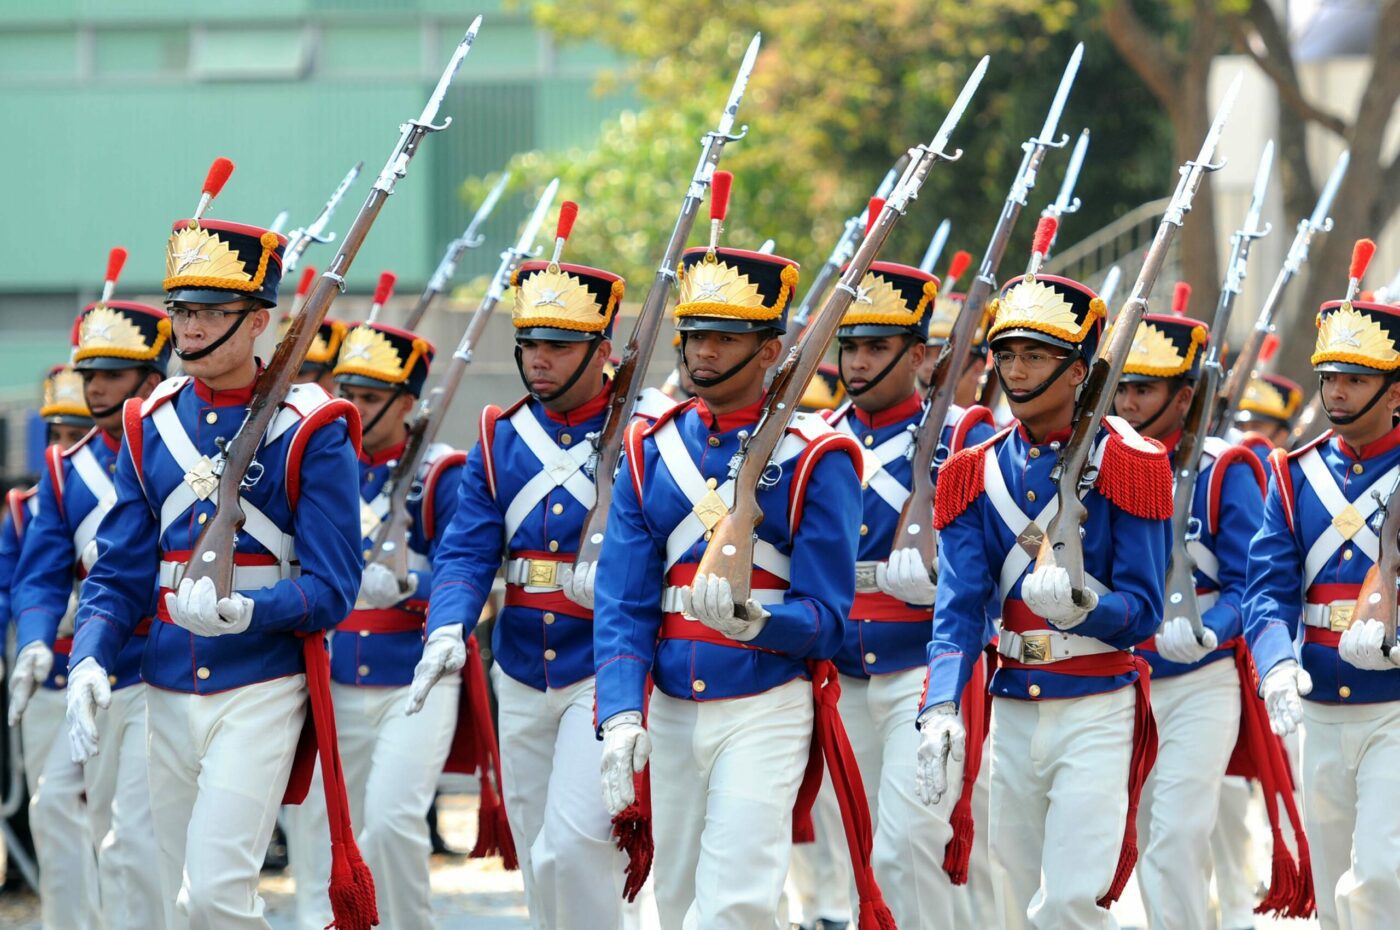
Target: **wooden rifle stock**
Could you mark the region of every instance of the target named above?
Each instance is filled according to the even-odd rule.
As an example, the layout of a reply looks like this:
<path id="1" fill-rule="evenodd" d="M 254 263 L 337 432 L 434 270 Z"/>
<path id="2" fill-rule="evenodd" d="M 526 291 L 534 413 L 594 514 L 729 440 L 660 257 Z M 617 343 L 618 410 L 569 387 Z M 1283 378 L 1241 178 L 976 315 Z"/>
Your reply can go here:
<path id="1" fill-rule="evenodd" d="M 747 51 L 716 129 L 707 133 L 702 141 L 702 151 L 661 261 L 646 296 L 613 379 L 612 394 L 599 435 L 593 440 L 596 451 L 592 466 L 597 498 L 582 527 L 576 563 L 596 562 L 604 539 L 613 495 L 613 482 L 622 455 L 625 430 L 635 413 L 641 397 L 646 367 L 650 360 L 676 277 L 676 268 L 726 144 L 744 138 L 748 126 L 735 133 L 731 130 L 757 56 L 761 38 L 756 34 Z"/>
<path id="2" fill-rule="evenodd" d="M 1400 583 L 1400 479 L 1385 500 L 1379 536 L 1379 556 L 1377 561 L 1368 571 L 1358 592 L 1351 624 L 1372 620 L 1380 621 L 1386 629 L 1382 645 L 1383 654 L 1389 656 L 1396 643 L 1397 623 L 1397 587 Z"/>
<path id="3" fill-rule="evenodd" d="M 955 161 L 963 154 L 944 151 L 950 134 L 961 117 L 987 68 L 988 58 L 983 58 L 966 84 L 931 144 L 911 150 L 909 166 L 859 245 L 838 282 L 779 369 L 770 386 L 761 417 L 752 435 L 740 448 L 732 506 L 712 529 L 712 535 L 696 571 L 729 580 L 736 616 L 744 616 L 751 590 L 754 531 L 764 517 L 756 499 L 759 483 L 844 314 L 855 297 L 859 285 L 910 200 L 914 198 L 938 160 Z"/>
<path id="4" fill-rule="evenodd" d="M 438 125 L 433 122 L 454 74 L 470 49 L 480 23 L 478 16 L 463 38 L 420 116 L 401 125 L 399 140 L 344 239 L 328 270 L 322 274 L 257 380 L 247 416 L 234 437 L 224 447 L 214 469 L 219 478 L 216 496 L 216 511 L 197 538 L 184 577 L 196 581 L 203 577 L 211 577 L 220 598 L 232 594 L 236 536 L 246 519 L 239 497 L 244 483 L 255 484 L 261 475 L 261 467 L 253 469 L 257 451 L 267 430 L 294 381 L 324 319 L 368 233 L 398 179 L 405 176 L 409 164 L 426 134 L 446 128 L 451 118 Z"/>

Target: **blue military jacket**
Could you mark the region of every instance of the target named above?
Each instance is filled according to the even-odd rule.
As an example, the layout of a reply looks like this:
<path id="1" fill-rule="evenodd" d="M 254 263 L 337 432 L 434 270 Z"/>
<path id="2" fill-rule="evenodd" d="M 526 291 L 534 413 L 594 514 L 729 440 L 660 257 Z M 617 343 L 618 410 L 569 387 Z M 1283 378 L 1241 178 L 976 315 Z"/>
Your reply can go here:
<path id="1" fill-rule="evenodd" d="M 433 584 L 433 565 L 439 537 L 438 528 L 448 526 L 456 507 L 465 455 L 442 443 L 429 447 L 407 502 L 412 522 L 408 538 L 410 572 L 418 579 L 414 595 L 393 607 L 381 610 L 359 605 L 331 636 L 331 668 L 333 681 L 348 685 L 402 687 L 411 683 L 414 668 L 422 653 L 423 633 L 429 593 Z M 388 518 L 391 488 L 385 487 L 406 445 L 402 442 L 373 456 L 360 454 L 361 522 L 365 559 L 372 553 L 372 541 L 380 522 Z"/>
<path id="2" fill-rule="evenodd" d="M 1262 522 L 1264 473 L 1254 452 L 1245 446 L 1230 445 L 1223 440 L 1207 440 L 1192 499 L 1192 527 L 1200 535 L 1186 545 L 1196 561 L 1196 587 L 1204 625 L 1214 632 L 1220 647 L 1193 664 L 1180 664 L 1163 659 L 1155 650 L 1155 636 L 1142 643 L 1142 652 L 1151 665 L 1153 679 L 1177 676 L 1234 655 L 1231 642 L 1243 634 L 1243 601 L 1250 542 Z M 1180 433 L 1167 438 L 1165 444 L 1174 457 Z"/>
<path id="3" fill-rule="evenodd" d="M 1358 451 L 1330 432 L 1291 454 L 1277 449 L 1270 457 L 1270 478 L 1262 525 L 1251 543 L 1247 580 L 1245 631 L 1261 680 L 1277 663 L 1294 658 L 1299 620 L 1305 624 L 1301 660 L 1314 682 L 1307 699 L 1325 703 L 1372 703 L 1400 699 L 1400 669 L 1381 671 L 1361 670 L 1340 659 L 1335 639 L 1349 624 L 1357 590 L 1378 555 L 1379 539 L 1367 522 L 1380 506 L 1372 492 L 1388 495 L 1400 471 L 1400 432 L 1400 427 Z"/>
<path id="4" fill-rule="evenodd" d="M 985 604 L 994 592 L 1001 596 L 1003 631 L 1022 624 L 1030 631 L 1055 629 L 1050 623 L 1030 613 L 1020 597 L 1021 582 L 1034 569 L 1036 542 L 1017 543 L 1035 536 L 1033 524 L 1043 530 L 1050 522 L 1043 509 L 1056 504 L 1056 487 L 1050 476 L 1068 430 L 1036 443 L 1018 423 L 983 444 L 963 450 L 947 462 L 940 471 L 935 524 L 939 530 L 940 575 L 928 661 L 929 675 L 923 708 L 958 700 L 985 643 Z M 1099 598 L 1096 608 L 1071 632 L 1082 647 L 1128 650 L 1156 631 L 1162 614 L 1171 507 L 1171 470 L 1162 446 L 1137 436 L 1125 422 L 1110 416 L 1095 443 L 1100 466 L 1098 482 L 1085 493 L 1084 567 Z M 1067 698 L 1117 690 L 1134 682 L 1137 673 L 1085 677 L 1057 672 L 1053 661 L 1035 669 L 998 669 L 989 687 L 993 695 L 1021 699 Z"/>
<path id="5" fill-rule="evenodd" d="M 864 451 L 863 514 L 860 530 L 856 595 L 843 643 L 834 660 L 842 674 L 860 678 L 918 667 L 925 663 L 931 631 L 932 605 L 905 605 L 874 586 L 874 566 L 889 557 L 897 524 L 912 482 L 910 454 L 923 406 L 921 397 L 914 393 L 905 401 L 871 415 L 848 403 L 826 418 L 837 430 L 852 436 Z M 990 411 L 981 407 L 950 410 L 949 423 L 944 426 L 937 462 L 967 445 L 983 442 L 995 434 Z"/>
<path id="6" fill-rule="evenodd" d="M 722 502 L 732 491 L 728 464 L 757 422 L 762 403 L 718 417 L 696 398 L 663 415 L 649 429 L 638 423 L 629 427 L 624 465 L 617 480 L 597 577 L 594 633 L 598 723 L 620 712 L 642 710 L 649 674 L 663 694 L 690 700 L 714 700 L 759 694 L 807 674 L 807 661 L 833 658 L 841 644 L 854 595 L 854 567 L 861 517 L 859 445 L 814 416 L 797 417 L 767 470 L 756 499 L 765 516 L 756 531 L 753 595 L 771 614 L 761 632 L 748 644 L 728 640 L 680 613 L 678 590 L 689 583 L 706 547 L 703 513 L 709 491 Z"/>
<path id="7" fill-rule="evenodd" d="M 66 452 L 53 445 L 46 452 L 47 467 L 38 485 L 38 510 L 26 532 L 27 541 L 18 565 L 11 596 L 17 615 L 20 648 L 38 640 L 51 648 L 71 646 L 72 631 L 62 629 L 64 619 L 69 616 L 70 599 L 97 558 L 97 527 L 115 502 L 114 476 L 120 441 L 95 428 Z M 154 611 L 155 588 L 152 584 L 142 621 L 119 655 L 114 667 L 106 667 L 119 689 L 139 682 L 149 620 Z"/>
<path id="8" fill-rule="evenodd" d="M 356 451 L 359 437 L 359 417 L 349 402 L 332 399 L 317 385 L 295 385 L 259 449 L 242 495 L 246 524 L 236 537 L 235 587 L 255 604 L 250 628 L 241 634 L 202 638 L 168 622 L 153 623 L 142 667 L 143 679 L 157 688 L 208 695 L 304 671 L 301 636 L 330 628 L 346 616 L 356 595 L 362 567 Z M 217 392 L 187 377 L 164 381 L 146 402 L 129 401 L 124 411 L 125 433 L 115 476 L 117 500 L 96 534 L 98 554 L 81 593 L 72 662 L 91 657 L 108 669 L 149 607 L 152 586 L 159 580 L 163 591 L 175 587 L 203 525 L 215 511 L 214 482 L 205 478 L 219 450 L 216 440 L 231 440 L 246 417 L 253 387 Z M 165 620 L 163 598 L 158 600 L 158 615 Z"/>
<path id="9" fill-rule="evenodd" d="M 26 489 L 14 488 L 6 495 L 6 511 L 0 527 L 0 631 L 4 631 L 8 642 L 8 627 L 13 618 L 11 592 L 27 529 L 38 509 L 38 485 Z M 68 660 L 67 652 L 55 652 L 52 670 L 44 686 L 50 688 L 60 688 L 66 683 Z M 66 645 L 71 647 L 71 638 Z"/>

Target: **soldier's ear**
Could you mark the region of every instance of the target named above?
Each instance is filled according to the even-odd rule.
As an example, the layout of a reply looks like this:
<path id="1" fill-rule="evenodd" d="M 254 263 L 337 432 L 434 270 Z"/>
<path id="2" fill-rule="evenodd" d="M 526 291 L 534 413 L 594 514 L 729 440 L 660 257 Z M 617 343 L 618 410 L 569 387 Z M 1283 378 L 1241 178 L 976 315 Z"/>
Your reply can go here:
<path id="1" fill-rule="evenodd" d="M 927 352 L 927 346 L 921 341 L 916 340 L 911 343 L 908 349 L 909 358 L 914 368 L 918 368 L 924 363 Z"/>
<path id="2" fill-rule="evenodd" d="M 267 328 L 271 319 L 269 310 L 265 307 L 260 306 L 252 312 L 251 317 L 247 322 L 251 327 L 251 331 L 255 338 L 263 333 Z"/>
<path id="3" fill-rule="evenodd" d="M 1089 369 L 1086 361 L 1081 357 L 1075 360 L 1069 368 L 1067 373 L 1071 384 L 1076 387 L 1080 386 L 1087 378 Z"/>

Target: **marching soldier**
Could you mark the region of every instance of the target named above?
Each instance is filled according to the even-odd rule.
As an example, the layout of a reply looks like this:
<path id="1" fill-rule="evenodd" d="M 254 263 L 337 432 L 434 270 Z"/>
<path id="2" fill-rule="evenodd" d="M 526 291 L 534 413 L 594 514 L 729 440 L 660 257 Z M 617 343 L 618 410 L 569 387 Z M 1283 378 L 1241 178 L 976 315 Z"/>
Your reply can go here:
<path id="1" fill-rule="evenodd" d="M 616 928 L 622 926 L 625 857 L 614 845 L 609 814 L 586 772 L 597 770 L 601 749 L 593 736 L 593 572 L 572 566 L 583 523 L 596 498 L 588 463 L 594 452 L 590 436 L 600 430 L 613 393 L 603 370 L 610 356 L 612 329 L 624 290 L 623 278 L 604 270 L 555 260 L 524 262 L 514 277 L 515 358 L 528 395 L 504 410 L 491 404 L 482 411 L 479 440 L 468 456 L 455 515 L 437 548 L 429 606 L 428 639 L 412 681 L 411 710 L 440 699 L 434 683 L 461 670 L 466 659 L 466 641 L 491 591 L 493 579 L 504 562 L 507 594 L 493 631 L 493 681 L 498 707 L 504 800 L 524 882 L 531 921 L 536 930 Z"/>
<path id="2" fill-rule="evenodd" d="M 1072 427 L 1075 398 L 1098 346 L 1106 307 L 1090 289 L 1065 277 L 1029 275 L 1012 279 L 1002 293 L 989 333 L 997 378 L 1018 421 L 990 440 L 956 454 L 940 469 L 934 526 L 938 529 L 941 567 L 928 660 L 929 678 L 920 718 L 919 792 L 929 805 L 957 790 L 967 739 L 958 703 L 984 644 L 988 600 L 996 591 L 1002 597 L 998 647 L 1001 663 L 992 680 L 991 779 L 989 841 L 1000 927 L 1114 927 L 1105 899 L 1125 883 L 1133 852 L 1127 819 L 1152 744 L 1144 665 L 1130 650 L 1154 631 L 1162 612 L 1167 530 L 1171 509 L 1171 471 L 1164 452 L 1115 417 L 1094 438 L 1099 478 L 1085 493 L 1084 556 L 1088 598 L 1076 603 L 1065 568 L 1031 569 L 1058 499 L 1051 471 Z"/>
<path id="3" fill-rule="evenodd" d="M 939 284 L 936 277 L 905 265 L 876 261 L 859 286 L 862 297 L 847 311 L 837 332 L 841 378 L 850 400 L 827 419 L 862 445 L 864 456 L 863 511 L 856 574 L 856 595 L 836 664 L 842 674 L 840 708 L 861 772 L 875 826 L 872 859 L 877 878 L 897 923 L 906 926 L 955 926 L 969 918 L 965 889 L 953 885 L 944 869 L 945 850 L 954 835 L 949 818 L 956 797 L 950 794 L 934 808 L 920 804 L 914 793 L 918 731 L 913 727 L 923 686 L 935 588 L 915 549 L 892 551 L 897 523 L 909 493 L 912 445 L 924 403 L 915 389 L 915 372 L 927 356 L 928 327 Z M 981 407 L 952 409 L 941 439 L 950 453 L 993 436 L 990 412 Z M 980 675 L 970 687 L 986 687 Z"/>
<path id="4" fill-rule="evenodd" d="M 80 930 L 98 925 L 98 879 L 93 851 L 89 803 L 84 799 L 83 768 L 71 760 L 63 734 L 64 695 L 72 637 L 71 614 L 66 619 L 64 634 L 42 650 L 36 645 L 21 662 L 17 660 L 10 677 L 9 727 L 20 726 L 29 799 L 28 816 L 39 868 L 41 925 L 56 930 Z M 92 432 L 93 421 L 84 396 L 82 378 L 69 364 L 54 365 L 44 378 L 40 411 L 50 445 L 62 453 Z M 4 616 L 8 624 L 16 604 L 12 597 L 24 540 L 39 508 L 39 486 L 9 491 L 3 536 L 0 540 L 0 568 L 3 572 Z M 69 614 L 68 598 L 65 594 L 64 613 Z"/>
<path id="5" fill-rule="evenodd" d="M 795 803 L 811 747 L 814 711 L 807 661 L 831 658 L 840 645 L 854 590 L 854 566 L 860 510 L 857 445 L 814 416 L 797 416 L 779 447 L 756 499 L 765 516 L 758 528 L 751 596 L 738 613 L 726 578 L 695 575 L 710 530 L 729 509 L 724 497 L 733 489 L 728 462 L 759 422 L 766 372 L 777 363 L 798 266 L 786 258 L 748 251 L 704 247 L 686 251 L 676 313 L 685 367 L 695 385 L 696 397 L 661 416 L 653 425 L 631 424 L 599 564 L 594 644 L 598 686 L 596 717 L 603 740 L 603 783 L 609 809 L 617 814 L 634 801 L 634 776 L 650 759 L 656 894 L 663 929 L 773 926 L 788 865 Z"/>
<path id="6" fill-rule="evenodd" d="M 1303 398 L 1302 388 L 1295 382 L 1280 375 L 1270 373 L 1249 379 L 1234 423 L 1244 433 L 1238 441 L 1266 462 L 1268 454 L 1274 448 L 1287 447 Z"/>
<path id="7" fill-rule="evenodd" d="M 97 528 L 116 501 L 113 479 L 123 432 L 123 405 L 130 400 L 144 400 L 164 379 L 171 352 L 169 318 L 162 309 L 134 302 L 106 300 L 86 307 L 75 324 L 74 367 L 82 377 L 85 399 L 97 428 L 65 452 L 51 446 L 37 492 L 39 503 L 18 568 L 12 598 L 18 613 L 20 654 L 47 665 L 76 587 L 79 592 L 98 555 Z M 145 613 L 109 669 L 111 704 L 96 715 L 96 730 L 107 751 L 86 761 L 83 777 L 97 859 L 102 912 L 108 929 L 164 927 L 164 909 L 157 877 L 150 865 L 157 853 L 152 830 L 146 759 L 146 689 L 140 674 L 156 586 L 152 582 Z M 18 689 L 12 712 L 22 714 L 29 695 Z"/>
<path id="8" fill-rule="evenodd" d="M 1198 642 L 1187 616 L 1174 615 L 1170 604 L 1157 635 L 1137 646 L 1152 667 L 1152 708 L 1160 740 L 1156 763 L 1144 789 L 1138 831 L 1143 850 L 1137 873 L 1151 928 L 1197 928 L 1207 926 L 1212 855 L 1210 842 L 1224 776 L 1241 728 L 1241 688 L 1233 648 L 1242 633 L 1242 606 L 1249 542 L 1262 521 L 1263 471 L 1249 449 L 1208 438 L 1190 506 L 1200 534 L 1186 543 L 1196 562 L 1196 582 L 1205 636 Z M 1209 338 L 1206 325 L 1183 315 L 1147 314 L 1139 326 L 1115 396 L 1115 411 L 1143 436 L 1160 441 L 1172 456 L 1180 439 Z"/>
<path id="9" fill-rule="evenodd" d="M 68 717 L 75 758 L 87 760 L 100 750 L 96 716 L 113 701 L 108 675 L 160 589 L 141 672 L 148 688 L 148 760 L 158 873 L 171 928 L 268 928 L 256 883 L 280 802 L 288 787 L 308 704 L 304 639 L 316 647 L 320 632 L 343 620 L 354 600 L 361 568 L 355 459 L 360 427 L 354 408 L 310 384 L 289 392 L 240 491 L 244 525 L 236 539 L 233 593 L 219 597 L 211 580 L 182 577 L 201 529 L 214 512 L 223 450 L 245 420 L 259 370 L 253 342 L 269 326 L 269 309 L 276 304 L 285 238 L 257 227 L 209 219 L 176 221 L 169 241 L 165 281 L 174 348 L 187 375 L 164 381 L 146 401 L 129 401 L 123 412 L 125 433 L 115 475 L 116 502 L 97 532 L 98 557 L 82 590 L 69 687 Z M 312 698 L 327 706 L 328 694 Z"/>
<path id="10" fill-rule="evenodd" d="M 1351 624 L 1359 587 L 1381 549 L 1371 519 L 1400 476 L 1400 431 L 1392 423 L 1400 402 L 1400 309 L 1386 304 L 1349 299 L 1322 304 L 1312 365 L 1319 374 L 1324 412 L 1334 428 L 1295 452 L 1274 451 L 1269 458 L 1271 474 L 1262 527 L 1252 542 L 1248 567 L 1246 632 L 1262 682 L 1261 689 L 1275 732 L 1287 735 L 1302 725 L 1302 790 L 1318 912 L 1322 928 L 1377 928 L 1393 926 L 1400 904 L 1400 826 L 1393 796 L 1394 775 L 1400 760 L 1400 650 L 1383 651 L 1380 621 Z M 1304 625 L 1300 664 L 1295 642 L 1299 617 Z"/>

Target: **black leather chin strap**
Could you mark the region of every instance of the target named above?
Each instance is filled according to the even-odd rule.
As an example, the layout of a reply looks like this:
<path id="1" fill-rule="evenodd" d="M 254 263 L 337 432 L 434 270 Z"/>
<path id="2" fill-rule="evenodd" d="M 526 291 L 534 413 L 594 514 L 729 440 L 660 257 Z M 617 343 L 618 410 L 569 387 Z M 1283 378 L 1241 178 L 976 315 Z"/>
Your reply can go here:
<path id="1" fill-rule="evenodd" d="M 1030 391 L 1017 393 L 1011 390 L 1004 379 L 1000 366 L 994 366 L 998 381 L 1009 400 L 1019 403 L 1025 403 L 1033 400 L 1040 396 L 1080 358 L 1079 351 L 1072 351 L 1040 385 Z"/>
<path id="2" fill-rule="evenodd" d="M 384 417 L 393 405 L 396 400 L 405 393 L 405 389 L 401 386 L 397 386 L 393 390 L 380 409 L 371 419 L 368 423 L 363 425 L 361 435 L 368 435 Z"/>
<path id="3" fill-rule="evenodd" d="M 142 386 L 145 382 L 146 376 L 156 369 L 143 367 L 138 370 L 142 376 L 128 393 L 117 403 L 101 410 L 89 410 L 91 416 L 96 420 L 105 418 L 119 412 L 124 407 L 126 402 L 139 397 Z"/>
<path id="4" fill-rule="evenodd" d="M 683 331 L 681 335 L 681 360 L 694 385 L 705 388 L 716 386 L 730 379 L 750 364 L 758 355 L 772 336 L 765 334 L 759 341 L 756 349 L 740 362 L 718 376 L 711 378 L 703 378 L 696 376 L 690 368 L 685 356 L 685 347 L 690 331 Z"/>
<path id="5" fill-rule="evenodd" d="M 238 311 L 235 321 L 225 333 L 213 342 L 201 349 L 186 352 L 181 350 L 174 337 L 173 329 L 171 335 L 171 343 L 174 354 L 183 361 L 189 361 L 198 360 L 206 357 L 226 343 L 238 330 L 246 319 L 256 308 L 251 308 L 243 311 Z"/>
<path id="6" fill-rule="evenodd" d="M 548 403 L 566 394 L 581 378 L 587 369 L 595 351 L 602 339 L 601 334 L 591 338 L 588 343 L 589 348 L 579 365 L 562 387 L 550 394 L 545 395 L 535 392 L 530 386 L 523 367 L 523 353 L 521 347 L 517 343 L 514 354 L 518 372 L 524 385 L 532 397 L 542 403 Z"/>
<path id="7" fill-rule="evenodd" d="M 1393 372 L 1386 375 L 1380 387 L 1370 400 L 1356 413 L 1342 417 L 1336 416 L 1323 405 L 1329 421 L 1335 425 L 1350 425 L 1369 412 L 1380 400 L 1397 379 L 1397 373 Z M 1321 378 L 1319 378 L 1319 390 L 1321 390 Z"/>
<path id="8" fill-rule="evenodd" d="M 846 382 L 844 374 L 844 367 L 841 363 L 843 351 L 838 341 L 838 370 L 842 372 L 841 379 L 843 385 L 850 396 L 855 397 L 860 396 L 872 389 L 888 376 L 909 350 L 914 343 L 910 338 L 906 337 L 903 349 L 895 355 L 889 363 L 860 389 L 853 388 Z"/>

